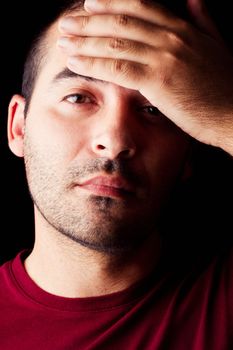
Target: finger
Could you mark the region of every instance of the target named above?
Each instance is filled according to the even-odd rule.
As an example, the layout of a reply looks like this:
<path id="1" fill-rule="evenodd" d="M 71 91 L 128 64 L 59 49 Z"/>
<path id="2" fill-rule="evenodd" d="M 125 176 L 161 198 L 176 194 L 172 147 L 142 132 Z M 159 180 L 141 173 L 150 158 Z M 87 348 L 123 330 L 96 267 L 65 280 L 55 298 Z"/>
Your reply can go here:
<path id="1" fill-rule="evenodd" d="M 92 15 L 90 16 L 77 16 L 67 17 L 60 21 L 59 25 L 61 33 L 67 35 L 73 35 L 85 37 L 115 37 L 135 41 L 142 42 L 149 45 L 156 46 L 164 46 L 164 44 L 174 40 L 176 41 L 182 39 L 185 41 L 189 41 L 189 35 L 191 32 L 191 28 L 185 27 L 186 30 L 179 32 L 177 29 L 176 31 L 147 22 L 143 20 L 127 16 L 128 15 Z"/>
<path id="2" fill-rule="evenodd" d="M 58 42 L 58 46 L 64 50 L 68 56 L 84 56 L 93 57 L 112 58 L 124 60 L 145 64 L 147 64 L 153 53 L 155 49 L 147 45 L 137 42 L 129 40 L 117 38 L 99 38 L 79 37 L 74 36 L 70 37 L 61 37 Z"/>
<path id="3" fill-rule="evenodd" d="M 74 16 L 66 17 L 60 21 L 59 28 L 62 34 L 84 36 L 107 37 L 117 37 L 132 40 L 142 41 L 148 43 L 148 44 L 153 43 L 160 27 L 154 24 L 125 15 L 93 15 L 91 16 Z"/>
<path id="4" fill-rule="evenodd" d="M 134 63 L 122 60 L 113 59 L 93 58 L 80 56 L 78 57 L 69 57 L 67 63 L 67 67 L 75 73 L 91 77 L 119 85 L 126 88 L 135 90 L 139 90 L 141 85 L 141 81 L 145 78 L 146 70 L 146 66 L 138 63 Z"/>
<path id="5" fill-rule="evenodd" d="M 130 16 L 139 18 L 152 23 L 170 28 L 177 28 L 177 24 L 178 25 L 184 21 L 177 17 L 170 11 L 158 3 L 154 2 L 138 0 L 130 0 L 130 2 L 123 0 L 86 0 L 84 5 L 86 11 L 90 13 L 115 14 L 124 14 Z"/>
<path id="6" fill-rule="evenodd" d="M 187 6 L 190 13 L 194 21 L 200 29 L 211 36 L 219 41 L 223 42 L 223 40 L 216 25 L 213 20 L 210 16 L 207 8 L 205 5 L 203 0 L 187 0 Z"/>

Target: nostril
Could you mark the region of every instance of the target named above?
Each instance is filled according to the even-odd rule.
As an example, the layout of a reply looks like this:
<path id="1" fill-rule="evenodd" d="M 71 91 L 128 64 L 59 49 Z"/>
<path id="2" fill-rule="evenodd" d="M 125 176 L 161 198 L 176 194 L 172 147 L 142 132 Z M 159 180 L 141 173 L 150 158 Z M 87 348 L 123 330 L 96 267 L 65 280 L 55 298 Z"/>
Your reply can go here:
<path id="1" fill-rule="evenodd" d="M 125 156 L 129 154 L 130 152 L 131 151 L 127 149 L 122 151 L 121 152 L 120 154 L 122 155 L 126 155 Z"/>
<path id="2" fill-rule="evenodd" d="M 97 148 L 99 150 L 104 150 L 106 148 L 102 145 L 98 145 Z"/>
<path id="3" fill-rule="evenodd" d="M 127 158 L 129 157 L 134 153 L 133 150 L 129 149 L 124 149 L 126 150 L 121 151 L 119 155 L 120 157 Z"/>
<path id="4" fill-rule="evenodd" d="M 119 157 L 125 158 L 126 159 L 130 159 L 128 158 L 133 157 L 136 151 L 134 143 L 129 140 L 124 139 L 119 137 L 111 136 L 113 135 L 107 137 L 102 135 L 102 140 L 98 140 L 94 139 L 91 145 L 92 151 L 100 156 L 104 156 L 108 157 L 112 159 Z"/>

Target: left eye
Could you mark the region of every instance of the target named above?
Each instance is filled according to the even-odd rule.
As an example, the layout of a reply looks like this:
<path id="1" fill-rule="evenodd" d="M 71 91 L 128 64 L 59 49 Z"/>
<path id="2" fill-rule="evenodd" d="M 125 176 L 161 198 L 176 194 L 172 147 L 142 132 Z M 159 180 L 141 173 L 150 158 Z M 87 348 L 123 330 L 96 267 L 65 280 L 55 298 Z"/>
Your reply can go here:
<path id="1" fill-rule="evenodd" d="M 143 108 L 145 112 L 152 116 L 161 116 L 162 114 L 159 110 L 159 109 L 153 106 L 146 106 Z"/>
<path id="2" fill-rule="evenodd" d="M 150 105 L 142 107 L 142 112 L 147 120 L 152 123 L 156 123 L 164 119 L 164 116 L 162 112 L 156 107 Z"/>
<path id="3" fill-rule="evenodd" d="M 86 95 L 80 94 L 73 94 L 68 96 L 64 99 L 70 103 L 75 104 L 79 104 L 90 103 L 92 102 L 91 98 Z"/>

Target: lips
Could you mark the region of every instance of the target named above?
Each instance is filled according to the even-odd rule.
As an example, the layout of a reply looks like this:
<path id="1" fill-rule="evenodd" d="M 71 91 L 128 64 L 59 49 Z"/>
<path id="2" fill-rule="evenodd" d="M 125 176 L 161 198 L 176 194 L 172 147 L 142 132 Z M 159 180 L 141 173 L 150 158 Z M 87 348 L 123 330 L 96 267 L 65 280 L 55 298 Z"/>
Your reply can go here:
<path id="1" fill-rule="evenodd" d="M 136 190 L 134 186 L 124 179 L 120 177 L 98 176 L 76 185 L 84 190 L 88 190 L 94 194 L 102 196 L 118 197 L 122 197 L 129 196 L 135 194 Z"/>

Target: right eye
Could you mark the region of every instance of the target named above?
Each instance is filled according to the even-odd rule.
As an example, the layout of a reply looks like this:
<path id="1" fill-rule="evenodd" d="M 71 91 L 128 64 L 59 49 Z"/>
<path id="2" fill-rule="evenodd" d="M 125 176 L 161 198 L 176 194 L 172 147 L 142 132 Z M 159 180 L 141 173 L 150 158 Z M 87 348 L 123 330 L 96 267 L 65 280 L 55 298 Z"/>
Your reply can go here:
<path id="1" fill-rule="evenodd" d="M 69 103 L 78 105 L 81 104 L 88 104 L 92 102 L 92 99 L 88 96 L 84 94 L 79 94 L 75 93 L 77 94 L 72 94 L 65 97 L 64 100 L 69 102 Z"/>

